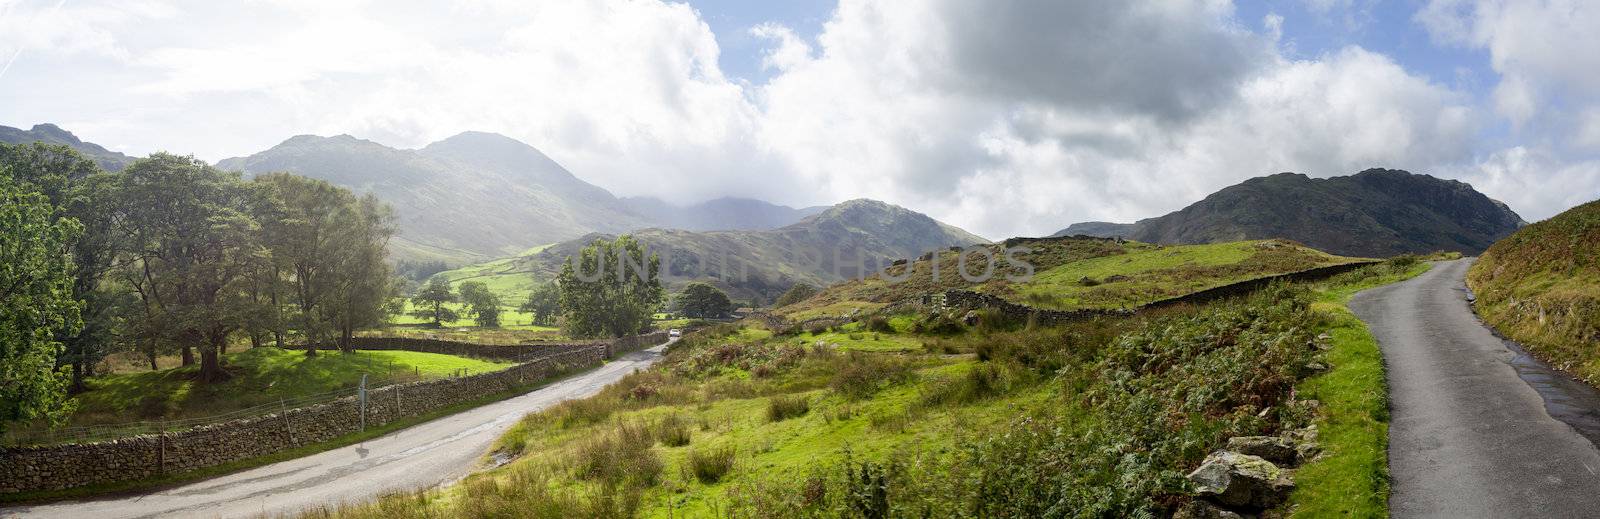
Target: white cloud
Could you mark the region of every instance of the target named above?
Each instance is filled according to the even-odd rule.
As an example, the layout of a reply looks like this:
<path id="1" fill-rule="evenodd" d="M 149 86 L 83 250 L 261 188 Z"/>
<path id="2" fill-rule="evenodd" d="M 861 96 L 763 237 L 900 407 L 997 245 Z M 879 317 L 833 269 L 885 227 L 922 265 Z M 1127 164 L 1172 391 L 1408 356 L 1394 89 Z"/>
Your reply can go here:
<path id="1" fill-rule="evenodd" d="M 1489 109 L 1542 123 L 1551 95 L 1580 96 L 1586 76 L 1551 76 L 1537 44 L 1511 44 L 1496 69 L 1528 86 L 1522 93 L 1503 83 L 1493 108 L 1408 71 L 1387 57 L 1354 46 L 1310 59 L 1288 60 L 1277 47 L 1283 20 L 1266 17 L 1259 33 L 1244 28 L 1226 0 L 1061 3 L 843 0 L 814 40 L 774 23 L 744 29 L 771 42 L 762 62 L 773 78 L 755 85 L 723 76 L 716 37 L 697 11 L 686 5 L 653 1 L 525 2 L 482 0 L 458 5 L 279 1 L 230 6 L 196 3 L 138 9 L 69 5 L 80 22 L 52 24 L 48 37 L 0 31 L 0 47 L 78 40 L 86 46 L 27 63 L 1 82 L 0 124 L 54 121 L 95 142 L 129 145 L 135 153 L 167 148 L 211 159 L 253 153 L 298 133 L 349 134 L 410 148 L 465 130 L 497 131 L 533 144 L 581 176 L 622 195 L 657 195 L 682 201 L 737 194 L 804 206 L 863 196 L 899 203 L 991 237 L 1049 233 L 1080 219 L 1132 220 L 1168 212 L 1245 178 L 1287 170 L 1328 177 L 1378 165 L 1479 180 L 1532 218 L 1593 186 L 1593 163 L 1570 163 L 1540 144 L 1485 154 L 1480 136 Z M 1417 15 L 1437 40 L 1500 49 L 1501 36 L 1470 17 L 1483 9 L 1433 3 Z M 1600 112 L 1574 111 L 1570 147 L 1600 143 Z M 1574 183 L 1556 187 L 1518 179 L 1543 172 Z"/>

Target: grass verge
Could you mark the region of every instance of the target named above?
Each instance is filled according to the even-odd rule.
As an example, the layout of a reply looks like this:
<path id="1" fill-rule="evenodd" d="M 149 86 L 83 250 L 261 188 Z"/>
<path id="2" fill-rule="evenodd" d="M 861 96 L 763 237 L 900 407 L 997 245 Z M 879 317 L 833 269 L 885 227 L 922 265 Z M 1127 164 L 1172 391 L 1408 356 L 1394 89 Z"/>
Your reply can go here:
<path id="1" fill-rule="evenodd" d="M 1290 498 L 1294 515 L 1306 517 L 1387 517 L 1389 487 L 1387 462 L 1388 400 L 1382 354 L 1378 344 L 1366 327 L 1345 305 L 1359 291 L 1413 278 L 1431 268 L 1427 262 L 1401 260 L 1363 269 L 1337 277 L 1317 285 L 1317 301 L 1312 305 L 1321 320 L 1319 327 L 1331 337 L 1326 362 L 1332 367 L 1328 372 L 1302 380 L 1295 389 L 1302 397 L 1320 401 L 1322 405 L 1313 423 L 1317 426 L 1324 455 L 1300 469 L 1296 475 L 1296 490 Z"/>

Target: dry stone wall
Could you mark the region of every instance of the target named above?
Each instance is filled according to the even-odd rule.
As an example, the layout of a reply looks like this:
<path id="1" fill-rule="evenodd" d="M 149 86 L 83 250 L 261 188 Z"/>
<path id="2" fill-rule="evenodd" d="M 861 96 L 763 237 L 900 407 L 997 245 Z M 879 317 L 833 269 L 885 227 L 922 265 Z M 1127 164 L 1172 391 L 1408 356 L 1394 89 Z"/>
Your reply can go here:
<path id="1" fill-rule="evenodd" d="M 157 435 L 147 435 L 100 442 L 33 447 L 0 448 L 0 494 L 55 490 L 141 479 L 189 471 L 257 457 L 331 440 L 360 431 L 364 420 L 361 403 L 355 395 L 331 402 Z M 595 366 L 605 358 L 667 341 L 665 332 L 607 341 L 519 346 L 492 346 L 417 339 L 360 339 L 356 349 L 395 349 L 498 358 L 531 359 L 503 370 L 470 376 L 393 385 L 368 390 L 364 425 L 374 427 L 512 390 L 571 369 Z"/>

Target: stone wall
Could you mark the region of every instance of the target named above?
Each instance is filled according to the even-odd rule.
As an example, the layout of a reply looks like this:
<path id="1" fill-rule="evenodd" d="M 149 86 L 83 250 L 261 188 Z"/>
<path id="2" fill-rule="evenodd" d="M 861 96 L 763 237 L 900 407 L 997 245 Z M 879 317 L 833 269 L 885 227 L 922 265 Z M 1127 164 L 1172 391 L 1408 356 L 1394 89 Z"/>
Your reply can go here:
<path id="1" fill-rule="evenodd" d="M 532 343 L 512 345 L 491 345 L 432 339 L 380 337 L 353 337 L 350 344 L 357 350 L 399 350 L 484 358 L 502 360 L 519 360 L 536 358 L 541 356 L 608 344 L 603 340 L 585 341 Z M 336 349 L 336 346 L 328 345 L 322 349 Z"/>
<path id="2" fill-rule="evenodd" d="M 100 442 L 34 447 L 0 448 L 0 494 L 64 489 L 174 474 L 270 454 L 338 438 L 361 430 L 363 417 L 359 399 L 354 395 L 327 403 L 287 410 L 278 413 L 202 426 L 158 435 L 147 435 Z M 469 376 L 394 385 L 368 390 L 365 424 L 371 428 L 525 386 L 566 370 L 595 366 L 605 358 L 667 341 L 666 332 L 656 333 L 607 341 L 575 343 L 496 346 L 418 339 L 359 338 L 357 349 L 404 350 L 521 360 L 525 361 L 500 371 Z"/>

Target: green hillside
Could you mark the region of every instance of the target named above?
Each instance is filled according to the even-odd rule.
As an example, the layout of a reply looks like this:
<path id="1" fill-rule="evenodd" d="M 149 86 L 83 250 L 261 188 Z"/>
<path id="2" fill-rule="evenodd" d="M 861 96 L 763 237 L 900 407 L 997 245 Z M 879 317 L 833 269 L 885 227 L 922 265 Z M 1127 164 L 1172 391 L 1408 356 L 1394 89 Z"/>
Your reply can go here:
<path id="1" fill-rule="evenodd" d="M 1015 256 L 1034 266 L 1034 275 L 1028 281 L 1014 282 L 1004 276 L 1024 273 L 1000 263 L 996 275 L 986 282 L 969 282 L 958 274 L 959 260 L 954 251 L 938 254 L 940 276 L 934 281 L 932 259 L 913 262 L 914 271 L 904 283 L 875 278 L 838 284 L 805 301 L 779 309 L 778 313 L 794 320 L 848 314 L 857 310 L 874 310 L 888 304 L 926 294 L 961 288 L 991 294 L 1022 304 L 1044 308 L 1067 310 L 1092 308 L 1107 309 L 1126 308 L 1240 281 L 1355 261 L 1356 259 L 1331 255 L 1289 242 L 1268 240 L 1201 245 L 1163 246 L 1114 239 L 1048 238 L 1011 243 L 1032 250 Z M 990 247 L 996 258 L 1003 258 L 1003 244 Z M 894 277 L 905 276 L 904 265 L 888 271 Z M 982 255 L 971 253 L 969 261 L 981 259 Z M 970 266 L 969 271 L 976 273 L 982 267 Z"/>
<path id="2" fill-rule="evenodd" d="M 523 517 L 1033 517 L 1045 516 L 1166 517 L 1192 499 L 1184 475 L 1231 436 L 1270 435 L 1304 438 L 1315 424 L 1324 454 L 1300 465 L 1288 507 L 1316 515 L 1371 517 L 1386 510 L 1384 386 L 1377 346 L 1341 304 L 1350 293 L 1426 271 L 1426 265 L 1413 261 L 1381 264 L 1307 286 L 1276 286 L 1247 297 L 1142 316 L 1100 319 L 1051 328 L 990 321 L 930 335 L 913 331 L 924 311 L 906 309 L 889 315 L 867 316 L 822 334 L 776 335 L 753 324 L 720 326 L 696 332 L 674 346 L 657 367 L 631 375 L 592 398 L 568 402 L 524 419 L 500 439 L 494 457 L 513 460 L 447 489 L 392 496 L 371 504 L 309 511 L 308 517 L 368 518 Z M 1062 242 L 1050 253 L 1092 255 L 1092 243 Z M 909 343 L 913 349 L 875 348 L 868 342 Z M 1246 256 L 1235 251 L 1208 250 L 1200 257 Z"/>
<path id="3" fill-rule="evenodd" d="M 1468 283 L 1477 295 L 1477 310 L 1485 321 L 1559 368 L 1579 376 L 1591 384 L 1600 384 L 1600 353 L 1594 346 L 1600 342 L 1600 200 L 1576 207 L 1544 221 L 1529 225 L 1489 248 L 1468 272 Z"/>
<path id="4" fill-rule="evenodd" d="M 872 200 L 851 200 L 829 208 L 792 225 L 770 230 L 715 231 L 703 232 L 653 228 L 631 232 L 633 237 L 663 257 L 663 273 L 669 291 L 678 289 L 692 281 L 707 281 L 726 291 L 732 298 L 766 304 L 799 281 L 819 287 L 859 275 L 854 259 L 858 254 L 870 274 L 874 265 L 887 266 L 896 259 L 914 258 L 928 251 L 988 242 L 983 238 L 904 208 Z M 554 279 L 566 259 L 597 239 L 613 239 L 612 235 L 592 234 L 581 238 L 529 249 L 517 256 L 471 265 L 440 274 L 455 282 L 471 279 L 485 282 L 509 304 L 521 302 L 534 285 Z"/>

